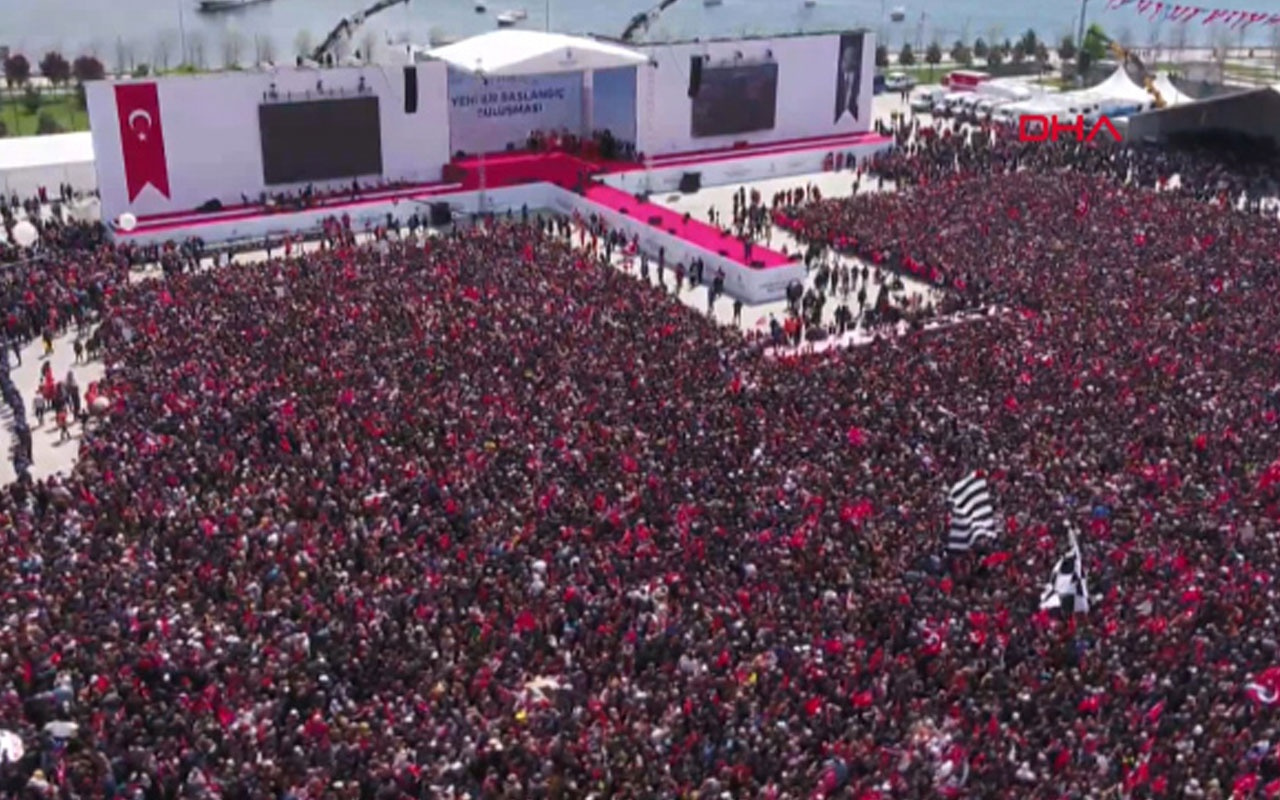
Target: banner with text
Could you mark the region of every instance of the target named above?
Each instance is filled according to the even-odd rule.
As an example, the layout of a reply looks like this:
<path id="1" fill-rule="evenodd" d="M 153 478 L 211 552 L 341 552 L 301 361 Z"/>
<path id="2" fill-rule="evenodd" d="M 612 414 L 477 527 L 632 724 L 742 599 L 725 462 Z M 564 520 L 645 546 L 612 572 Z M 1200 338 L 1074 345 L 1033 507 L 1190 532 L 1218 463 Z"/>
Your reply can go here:
<path id="1" fill-rule="evenodd" d="M 449 75 L 449 109 L 451 151 L 471 153 L 505 151 L 510 144 L 523 149 L 532 131 L 558 131 L 565 129 L 574 134 L 582 134 L 582 76 L 578 73 L 481 79 L 469 74 L 451 71 Z"/>

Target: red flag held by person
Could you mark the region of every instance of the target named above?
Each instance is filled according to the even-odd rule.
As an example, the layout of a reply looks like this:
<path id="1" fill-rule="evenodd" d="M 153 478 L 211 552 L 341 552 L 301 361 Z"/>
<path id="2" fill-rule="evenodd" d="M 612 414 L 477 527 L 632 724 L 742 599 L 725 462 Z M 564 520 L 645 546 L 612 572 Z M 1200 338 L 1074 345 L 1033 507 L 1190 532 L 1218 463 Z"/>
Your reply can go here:
<path id="1" fill-rule="evenodd" d="M 171 197 L 157 85 L 153 83 L 131 83 L 115 86 L 115 98 L 120 127 L 121 145 L 129 203 L 135 200 L 148 184 L 167 199 Z"/>

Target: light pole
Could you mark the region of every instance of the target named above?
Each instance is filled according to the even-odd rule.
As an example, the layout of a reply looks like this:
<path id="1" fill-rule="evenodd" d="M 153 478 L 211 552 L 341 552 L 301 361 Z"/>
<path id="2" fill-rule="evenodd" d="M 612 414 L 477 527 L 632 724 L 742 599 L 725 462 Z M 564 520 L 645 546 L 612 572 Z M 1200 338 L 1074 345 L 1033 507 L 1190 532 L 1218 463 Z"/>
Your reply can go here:
<path id="1" fill-rule="evenodd" d="M 1081 8 L 1079 18 L 1078 37 L 1077 46 L 1078 50 L 1083 50 L 1087 15 L 1086 9 L 1088 0 L 1081 0 Z"/>
<path id="2" fill-rule="evenodd" d="M 187 49 L 183 5 L 184 0 L 176 0 L 178 15 L 180 39 L 180 48 L 182 54 L 180 58 L 183 63 L 187 63 Z"/>

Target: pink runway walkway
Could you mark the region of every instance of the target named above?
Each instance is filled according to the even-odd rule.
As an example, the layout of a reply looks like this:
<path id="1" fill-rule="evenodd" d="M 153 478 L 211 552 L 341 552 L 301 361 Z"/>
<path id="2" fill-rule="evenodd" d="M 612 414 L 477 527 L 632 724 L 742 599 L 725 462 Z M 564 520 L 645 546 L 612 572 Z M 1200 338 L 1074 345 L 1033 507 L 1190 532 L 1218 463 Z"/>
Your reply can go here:
<path id="1" fill-rule="evenodd" d="M 748 259 L 741 241 L 704 222 L 690 219 L 687 223 L 682 215 L 662 206 L 647 202 L 641 202 L 627 192 L 604 185 L 596 184 L 588 188 L 585 193 L 588 200 L 664 230 L 707 251 L 721 255 L 741 264 L 766 269 L 779 267 L 790 263 L 790 259 L 781 253 L 758 246 L 753 245 Z"/>

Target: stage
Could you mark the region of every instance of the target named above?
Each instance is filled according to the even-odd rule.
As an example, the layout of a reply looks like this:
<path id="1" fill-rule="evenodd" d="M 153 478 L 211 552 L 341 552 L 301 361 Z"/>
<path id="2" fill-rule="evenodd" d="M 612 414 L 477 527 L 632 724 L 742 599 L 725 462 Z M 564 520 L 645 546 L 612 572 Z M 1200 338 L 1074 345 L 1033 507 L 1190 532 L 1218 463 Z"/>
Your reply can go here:
<path id="1" fill-rule="evenodd" d="M 649 165 L 598 159 L 564 152 L 515 152 L 457 158 L 443 168 L 443 181 L 330 194 L 313 200 L 304 208 L 247 204 L 206 212 L 165 213 L 141 218 L 132 232 L 114 231 L 117 240 L 154 244 L 197 235 L 210 244 L 247 242 L 317 231 L 327 217 L 346 216 L 359 228 L 385 225 L 389 214 L 402 224 L 413 212 L 427 217 L 429 204 L 447 202 L 454 212 L 471 213 L 545 208 L 603 218 L 609 226 L 622 229 L 653 257 L 663 248 L 670 264 L 702 257 L 711 276 L 719 270 L 726 272 L 726 293 L 751 304 L 779 299 L 790 281 L 803 275 L 803 266 L 793 257 L 755 244 L 751 246 L 702 220 L 691 219 L 646 199 L 647 192 L 673 192 L 688 173 L 696 173 L 700 185 L 717 186 L 820 172 L 837 151 L 860 162 L 893 145 L 891 139 L 871 134 L 853 134 L 669 154 L 653 158 Z"/>

